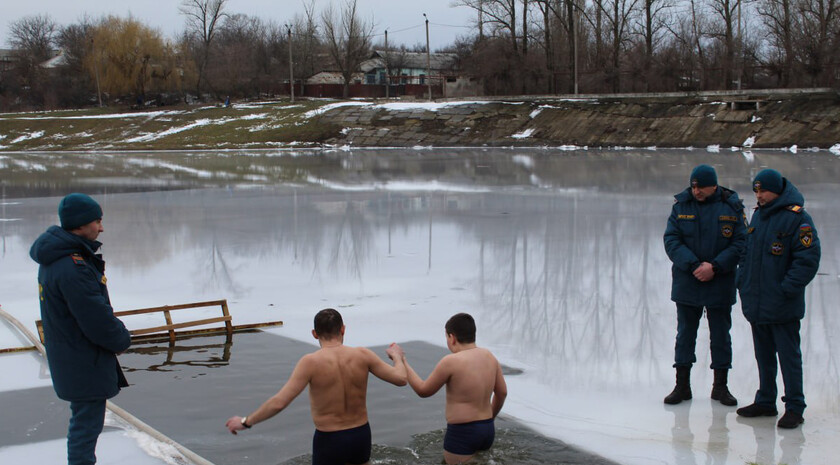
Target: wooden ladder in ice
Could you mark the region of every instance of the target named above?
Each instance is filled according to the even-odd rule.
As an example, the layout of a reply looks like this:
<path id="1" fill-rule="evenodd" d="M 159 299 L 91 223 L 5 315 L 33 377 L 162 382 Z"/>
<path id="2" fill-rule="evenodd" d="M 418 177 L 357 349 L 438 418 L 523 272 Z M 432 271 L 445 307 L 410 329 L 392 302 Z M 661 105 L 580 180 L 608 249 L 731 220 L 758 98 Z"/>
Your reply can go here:
<path id="1" fill-rule="evenodd" d="M 174 305 L 169 305 L 125 311 L 114 312 L 115 316 L 122 317 L 154 313 L 163 313 L 166 324 L 152 327 L 129 330 L 132 337 L 132 343 L 154 341 L 168 339 L 172 344 L 179 337 L 221 334 L 226 334 L 228 339 L 236 332 L 249 331 L 260 328 L 274 326 L 280 326 L 284 323 L 280 321 L 241 325 L 233 325 L 231 316 L 228 308 L 227 299 Z M 220 306 L 222 315 L 217 317 L 199 319 L 177 323 L 173 322 L 171 311 Z M 44 342 L 43 324 L 41 320 L 37 320 L 36 325 L 41 342 Z M 208 325 L 223 322 L 222 326 L 189 330 L 182 329 Z"/>

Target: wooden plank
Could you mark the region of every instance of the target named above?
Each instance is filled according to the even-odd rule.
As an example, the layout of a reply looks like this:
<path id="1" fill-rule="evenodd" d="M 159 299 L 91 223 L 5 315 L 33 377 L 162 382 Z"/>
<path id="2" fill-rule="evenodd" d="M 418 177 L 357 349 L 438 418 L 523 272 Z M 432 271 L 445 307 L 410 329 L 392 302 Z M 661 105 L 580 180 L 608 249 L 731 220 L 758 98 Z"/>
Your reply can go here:
<path id="1" fill-rule="evenodd" d="M 22 346 L 24 347 L 20 347 L 6 348 L 0 349 L 0 354 L 11 353 L 23 352 L 28 351 L 32 351 L 37 350 L 37 347 L 33 346 Z"/>
<path id="2" fill-rule="evenodd" d="M 213 323 L 229 321 L 231 319 L 230 315 L 225 317 L 217 317 L 187 322 L 141 329 L 130 331 L 131 335 L 140 335 L 163 331 L 167 331 L 171 329 L 177 329 L 186 327 L 197 326 Z"/>
<path id="3" fill-rule="evenodd" d="M 220 334 L 227 334 L 227 328 L 223 327 L 214 327 L 212 328 L 207 328 L 194 330 L 176 331 L 176 337 L 181 338 L 208 336 Z M 284 325 L 282 321 L 276 321 L 274 322 L 268 322 L 252 324 L 238 325 L 232 326 L 232 332 L 245 332 L 254 331 L 258 329 L 266 327 L 280 326 Z M 132 336 L 132 343 L 150 342 L 157 341 L 168 341 L 168 334 L 156 333 L 158 334 L 151 334 Z"/>
<path id="4" fill-rule="evenodd" d="M 218 300 L 214 301 L 209 301 L 175 305 L 171 305 L 132 310 L 114 312 L 114 316 L 125 316 L 161 312 L 165 310 L 171 310 L 169 311 L 184 309 L 227 305 L 226 304 L 227 300 Z"/>
<path id="5" fill-rule="evenodd" d="M 165 310 L 163 311 L 167 325 L 172 325 L 173 323 L 171 316 L 171 314 L 169 310 Z M 174 329 L 170 329 L 169 332 L 169 338 L 170 342 L 174 343 L 176 338 Z"/>

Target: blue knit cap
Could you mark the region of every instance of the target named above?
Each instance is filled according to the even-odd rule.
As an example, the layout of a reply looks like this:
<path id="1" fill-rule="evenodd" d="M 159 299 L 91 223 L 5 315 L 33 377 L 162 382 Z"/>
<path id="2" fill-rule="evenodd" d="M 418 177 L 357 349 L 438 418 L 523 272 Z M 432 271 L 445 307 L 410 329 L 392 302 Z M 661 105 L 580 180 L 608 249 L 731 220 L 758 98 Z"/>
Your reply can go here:
<path id="1" fill-rule="evenodd" d="M 66 230 L 72 230 L 85 225 L 103 217 L 103 213 L 99 204 L 88 195 L 79 193 L 70 193 L 59 202 L 58 211 L 61 227 Z"/>
<path id="2" fill-rule="evenodd" d="M 701 164 L 693 169 L 690 176 L 690 186 L 700 188 L 713 186 L 717 186 L 717 177 L 716 172 L 712 166 Z"/>
<path id="3" fill-rule="evenodd" d="M 757 174 L 753 182 L 753 190 L 756 191 L 760 189 L 766 190 L 778 194 L 782 193 L 784 186 L 782 175 L 777 171 L 773 169 L 764 169 Z"/>

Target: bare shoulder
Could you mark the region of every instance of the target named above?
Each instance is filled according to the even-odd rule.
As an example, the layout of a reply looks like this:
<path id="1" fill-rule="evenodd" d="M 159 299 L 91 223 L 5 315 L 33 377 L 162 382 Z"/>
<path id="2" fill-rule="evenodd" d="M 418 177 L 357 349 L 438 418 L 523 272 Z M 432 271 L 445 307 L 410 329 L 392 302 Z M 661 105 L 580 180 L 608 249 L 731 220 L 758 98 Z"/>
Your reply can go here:
<path id="1" fill-rule="evenodd" d="M 369 362 L 374 362 L 380 360 L 378 356 L 370 349 L 365 347 L 353 347 L 351 352 L 354 357 L 365 360 Z"/>
<path id="2" fill-rule="evenodd" d="M 320 358 L 320 350 L 315 352 L 306 354 L 300 358 L 297 364 L 298 368 L 303 368 L 310 367 L 317 362 Z"/>

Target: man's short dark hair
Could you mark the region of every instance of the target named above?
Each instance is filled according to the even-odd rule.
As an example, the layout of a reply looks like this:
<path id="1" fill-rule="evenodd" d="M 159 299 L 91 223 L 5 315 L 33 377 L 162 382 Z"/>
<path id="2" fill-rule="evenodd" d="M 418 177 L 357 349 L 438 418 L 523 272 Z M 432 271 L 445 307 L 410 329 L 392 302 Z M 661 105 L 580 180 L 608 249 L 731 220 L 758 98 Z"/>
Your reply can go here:
<path id="1" fill-rule="evenodd" d="M 458 313 L 450 318 L 445 325 L 446 334 L 453 334 L 459 343 L 475 343 L 476 327 L 475 322 L 472 316 L 466 313 Z"/>
<path id="2" fill-rule="evenodd" d="M 334 337 L 340 336 L 343 324 L 343 320 L 339 312 L 331 308 L 327 308 L 318 312 L 314 318 L 314 329 L 316 334 L 320 337 L 328 339 Z"/>

